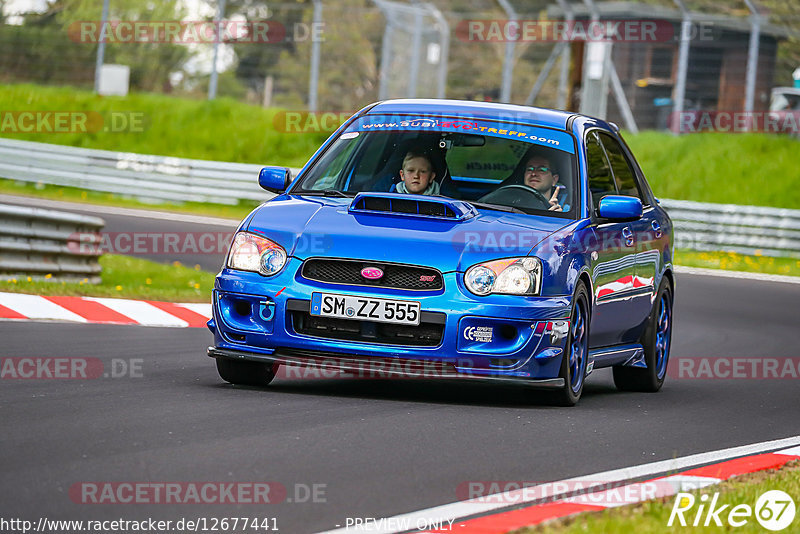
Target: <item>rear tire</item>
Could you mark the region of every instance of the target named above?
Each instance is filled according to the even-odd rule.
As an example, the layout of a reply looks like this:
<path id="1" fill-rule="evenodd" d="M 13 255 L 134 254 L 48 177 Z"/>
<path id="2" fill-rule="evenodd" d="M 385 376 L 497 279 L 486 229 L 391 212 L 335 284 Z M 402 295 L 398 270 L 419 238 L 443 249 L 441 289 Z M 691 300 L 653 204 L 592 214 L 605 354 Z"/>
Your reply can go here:
<path id="1" fill-rule="evenodd" d="M 621 366 L 613 368 L 613 374 L 614 382 L 618 389 L 625 391 L 654 392 L 660 391 L 665 379 L 671 345 L 673 297 L 671 287 L 668 279 L 664 278 L 661 283 L 644 333 L 641 340 L 644 348 L 645 362 L 648 368 L 625 367 Z"/>
<path id="2" fill-rule="evenodd" d="M 580 399 L 585 381 L 588 358 L 588 347 L 590 316 L 588 293 L 583 282 L 579 282 L 574 295 L 570 319 L 569 334 L 561 365 L 559 376 L 564 379 L 565 384 L 562 389 L 556 392 L 554 400 L 558 406 L 574 406 Z"/>
<path id="3" fill-rule="evenodd" d="M 266 386 L 274 379 L 278 365 L 274 363 L 259 362 L 244 360 L 236 360 L 225 358 L 216 358 L 216 365 L 219 376 L 224 380 L 232 384 L 254 386 Z"/>

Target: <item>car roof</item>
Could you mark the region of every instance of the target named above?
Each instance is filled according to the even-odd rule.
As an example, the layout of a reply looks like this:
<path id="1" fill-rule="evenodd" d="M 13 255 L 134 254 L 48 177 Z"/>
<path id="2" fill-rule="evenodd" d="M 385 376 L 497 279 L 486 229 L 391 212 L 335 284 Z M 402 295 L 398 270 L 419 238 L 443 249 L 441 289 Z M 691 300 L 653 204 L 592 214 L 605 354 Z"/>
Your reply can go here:
<path id="1" fill-rule="evenodd" d="M 775 87 L 771 91 L 773 95 L 778 94 L 783 94 L 800 95 L 800 87 Z"/>
<path id="2" fill-rule="evenodd" d="M 567 120 L 576 113 L 527 106 L 486 102 L 437 99 L 397 99 L 379 102 L 368 110 L 366 114 L 416 114 L 470 117 L 480 119 L 496 119 L 566 130 Z"/>

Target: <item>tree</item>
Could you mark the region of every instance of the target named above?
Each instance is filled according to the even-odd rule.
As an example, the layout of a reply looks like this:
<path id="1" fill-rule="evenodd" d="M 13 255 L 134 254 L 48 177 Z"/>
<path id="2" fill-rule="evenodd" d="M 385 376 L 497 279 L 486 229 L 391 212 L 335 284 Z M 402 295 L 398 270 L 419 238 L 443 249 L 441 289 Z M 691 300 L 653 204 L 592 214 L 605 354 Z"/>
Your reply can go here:
<path id="1" fill-rule="evenodd" d="M 80 22 L 96 22 L 99 29 L 102 13 L 102 3 L 95 0 L 54 0 L 43 13 L 30 13 L 25 15 L 23 25 L 14 30 L 3 28 L 7 32 L 17 32 L 15 53 L 24 56 L 29 67 L 26 78 L 38 81 L 65 83 L 90 83 L 94 76 L 94 64 L 98 46 L 95 38 L 88 42 L 80 40 L 81 34 L 75 30 Z M 105 63 L 117 63 L 127 65 L 131 68 L 130 84 L 132 88 L 147 91 L 159 91 L 168 85 L 170 73 L 180 69 L 191 52 L 181 44 L 148 42 L 110 42 L 106 43 Z M 185 14 L 175 5 L 144 0 L 115 0 L 110 3 L 109 21 L 160 21 L 179 20 Z"/>
<path id="2" fill-rule="evenodd" d="M 324 9 L 325 24 L 322 36 L 318 91 L 318 109 L 329 111 L 354 111 L 377 99 L 378 58 L 374 47 L 379 43 L 383 22 L 380 13 L 366 4 L 366 0 L 343 0 L 335 4 L 326 2 Z M 309 69 L 312 41 L 308 40 L 297 43 L 294 51 L 283 50 L 277 65 L 277 88 L 276 103 L 288 107 L 303 106 L 308 100 Z M 309 25 L 311 21 L 311 10 L 304 11 L 303 23 Z"/>

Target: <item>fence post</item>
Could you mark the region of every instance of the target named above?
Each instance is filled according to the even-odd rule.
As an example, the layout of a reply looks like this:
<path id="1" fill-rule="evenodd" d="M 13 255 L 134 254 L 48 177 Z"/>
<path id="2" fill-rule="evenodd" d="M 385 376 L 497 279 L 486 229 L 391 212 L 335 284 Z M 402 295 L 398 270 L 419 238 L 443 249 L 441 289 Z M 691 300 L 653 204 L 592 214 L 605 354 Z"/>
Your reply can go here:
<path id="1" fill-rule="evenodd" d="M 596 54 L 598 49 L 602 52 L 602 72 L 598 82 L 594 84 L 595 95 L 600 98 L 594 113 L 586 97 L 592 94 L 591 89 L 587 90 L 587 83 L 586 76 L 584 76 L 581 106 L 581 113 L 596 116 L 605 120 L 607 109 L 608 86 L 610 82 L 618 106 L 622 114 L 627 128 L 635 135 L 639 131 L 612 58 L 612 43 L 597 43 L 589 42 L 586 47 L 586 58 Z M 594 0 L 584 0 L 591 13 L 591 22 L 599 22 L 600 16 Z M 584 73 L 588 69 L 584 64 Z"/>
<path id="2" fill-rule="evenodd" d="M 684 110 L 686 85 L 692 24 L 691 14 L 686 8 L 683 0 L 673 0 L 682 12 L 682 18 L 676 86 L 674 92 L 674 99 L 673 116 L 678 122 L 677 128 L 673 125 L 672 130 L 676 135 L 681 133 L 680 126 L 681 116 Z"/>
<path id="3" fill-rule="evenodd" d="M 417 88 L 419 76 L 420 60 L 420 51 L 422 39 L 422 29 L 423 21 L 422 12 L 419 8 L 414 10 L 414 22 L 411 63 L 409 81 L 407 92 L 408 98 L 415 98 L 417 94 Z"/>
<path id="4" fill-rule="evenodd" d="M 94 84 L 94 92 L 98 93 L 100 89 L 100 78 L 102 69 L 104 62 L 104 58 L 106 38 L 108 28 L 107 28 L 109 12 L 109 6 L 110 0 L 104 0 L 102 10 L 101 23 L 98 42 L 98 47 L 96 60 Z"/>
<path id="5" fill-rule="evenodd" d="M 449 25 L 446 19 L 439 10 L 432 4 L 426 4 L 426 6 L 436 20 L 439 26 L 440 38 L 441 42 L 440 47 L 440 59 L 438 75 L 438 83 L 437 98 L 443 99 L 445 97 L 447 81 L 447 74 L 449 50 Z"/>
<path id="6" fill-rule="evenodd" d="M 220 41 L 222 32 L 220 30 L 220 22 L 224 15 L 225 5 L 225 0 L 218 0 L 218 9 L 215 18 L 215 41 L 213 47 L 213 57 L 208 92 L 208 100 L 212 100 L 216 98 L 217 92 L 217 83 L 218 79 L 217 64 Z"/>
<path id="7" fill-rule="evenodd" d="M 529 106 L 533 105 L 534 102 L 545 82 L 555 62 L 562 54 L 563 49 L 567 47 L 567 43 L 562 41 L 563 42 L 557 42 L 546 61 L 544 66 L 538 75 L 534 85 L 524 103 L 524 105 Z"/>
<path id="8" fill-rule="evenodd" d="M 603 42 L 592 42 L 587 40 L 585 47 L 579 112 L 583 114 L 601 118 L 606 118 L 609 80 L 609 71 L 611 48 L 611 43 Z M 601 19 L 593 0 L 583 0 L 591 15 L 591 22 L 596 23 Z"/>
<path id="9" fill-rule="evenodd" d="M 309 111 L 313 112 L 317 111 L 319 67 L 320 53 L 320 45 L 319 40 L 313 38 L 314 34 L 313 28 L 322 22 L 322 0 L 314 0 L 312 30 L 311 34 L 312 38 L 311 58 L 309 88 L 309 101 L 308 105 Z"/>
<path id="10" fill-rule="evenodd" d="M 748 51 L 748 58 L 746 76 L 745 112 L 748 116 L 752 113 L 754 105 L 756 76 L 758 65 L 758 61 L 760 38 L 761 17 L 752 0 L 744 0 L 751 12 L 751 30 Z M 752 117 L 749 117 L 748 123 L 748 131 L 752 125 Z"/>
<path id="11" fill-rule="evenodd" d="M 515 44 L 515 40 L 507 39 L 505 47 L 505 51 L 503 65 L 502 83 L 501 90 L 500 101 L 504 103 L 509 103 L 511 99 L 511 88 L 513 80 L 513 68 Z M 511 5 L 507 0 L 497 0 L 506 13 L 509 22 L 517 23 L 518 16 Z"/>
<path id="12" fill-rule="evenodd" d="M 571 51 L 571 42 L 569 42 L 562 52 L 558 86 L 558 94 L 556 107 L 559 109 L 566 109 L 567 89 Z M 574 23 L 574 13 L 569 4 L 566 0 L 556 0 L 565 14 L 565 19 L 569 28 L 572 28 Z"/>
<path id="13" fill-rule="evenodd" d="M 382 0 L 373 0 L 384 16 L 386 22 L 383 34 L 381 49 L 381 55 L 379 77 L 379 81 L 378 100 L 384 100 L 388 98 L 389 70 L 392 60 L 391 41 L 391 37 L 394 31 L 393 18 L 391 15 L 391 10 L 386 6 Z"/>

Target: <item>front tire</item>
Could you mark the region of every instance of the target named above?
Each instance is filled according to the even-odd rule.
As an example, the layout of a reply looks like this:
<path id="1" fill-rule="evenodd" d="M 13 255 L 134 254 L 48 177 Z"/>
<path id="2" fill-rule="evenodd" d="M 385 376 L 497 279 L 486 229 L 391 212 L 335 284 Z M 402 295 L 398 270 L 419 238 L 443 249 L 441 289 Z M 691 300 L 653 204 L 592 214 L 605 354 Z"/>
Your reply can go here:
<path id="1" fill-rule="evenodd" d="M 274 363 L 259 362 L 244 360 L 236 360 L 225 358 L 216 358 L 216 365 L 219 376 L 224 380 L 232 384 L 254 386 L 267 386 L 275 377 L 278 365 Z"/>
<path id="2" fill-rule="evenodd" d="M 563 388 L 556 393 L 555 402 L 561 406 L 574 406 L 580 399 L 585 381 L 588 358 L 588 347 L 590 316 L 588 293 L 584 284 L 579 282 L 575 292 L 570 319 L 570 328 L 565 352 L 563 356 L 559 375 L 565 382 Z"/>
<path id="3" fill-rule="evenodd" d="M 654 392 L 660 391 L 665 379 L 671 345 L 673 297 L 669 281 L 665 277 L 661 283 L 642 340 L 647 368 L 625 367 L 613 367 L 613 374 L 614 382 L 618 389 L 625 391 Z"/>

